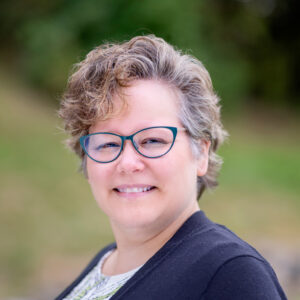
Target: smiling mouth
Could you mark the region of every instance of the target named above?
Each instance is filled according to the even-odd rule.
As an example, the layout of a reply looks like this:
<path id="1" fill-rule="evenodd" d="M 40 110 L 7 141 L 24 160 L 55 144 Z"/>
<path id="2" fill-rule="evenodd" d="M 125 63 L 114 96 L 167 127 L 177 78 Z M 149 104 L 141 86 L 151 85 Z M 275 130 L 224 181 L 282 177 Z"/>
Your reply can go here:
<path id="1" fill-rule="evenodd" d="M 130 194 L 139 193 L 143 193 L 148 192 L 156 188 L 153 186 L 147 186 L 145 187 L 130 187 L 118 188 L 114 188 L 113 190 L 119 193 L 132 193 Z"/>

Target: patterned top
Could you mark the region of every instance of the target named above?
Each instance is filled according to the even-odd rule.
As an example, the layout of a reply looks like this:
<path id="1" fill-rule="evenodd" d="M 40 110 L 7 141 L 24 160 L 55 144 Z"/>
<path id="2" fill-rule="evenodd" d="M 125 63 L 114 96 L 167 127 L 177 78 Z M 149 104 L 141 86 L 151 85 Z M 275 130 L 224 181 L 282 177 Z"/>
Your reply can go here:
<path id="1" fill-rule="evenodd" d="M 128 272 L 121 274 L 110 276 L 103 275 L 101 271 L 103 263 L 107 257 L 111 254 L 113 250 L 111 250 L 102 257 L 98 263 L 72 291 L 64 300 L 108 300 L 139 270 L 141 266 Z"/>

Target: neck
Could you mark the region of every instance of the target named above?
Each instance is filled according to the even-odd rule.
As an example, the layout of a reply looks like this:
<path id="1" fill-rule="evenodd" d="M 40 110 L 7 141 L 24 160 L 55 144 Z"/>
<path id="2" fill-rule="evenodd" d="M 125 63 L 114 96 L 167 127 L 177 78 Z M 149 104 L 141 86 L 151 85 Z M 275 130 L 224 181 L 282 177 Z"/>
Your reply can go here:
<path id="1" fill-rule="evenodd" d="M 200 210 L 197 201 L 180 214 L 177 218 L 162 226 L 149 226 L 149 228 L 130 228 L 130 229 L 119 226 L 111 222 L 112 227 L 116 240 L 117 248 L 105 263 L 103 267 L 103 273 L 107 275 L 113 275 L 127 272 L 142 265 L 150 258 L 169 240 L 170 240 L 175 233 L 190 216 L 197 211 Z"/>

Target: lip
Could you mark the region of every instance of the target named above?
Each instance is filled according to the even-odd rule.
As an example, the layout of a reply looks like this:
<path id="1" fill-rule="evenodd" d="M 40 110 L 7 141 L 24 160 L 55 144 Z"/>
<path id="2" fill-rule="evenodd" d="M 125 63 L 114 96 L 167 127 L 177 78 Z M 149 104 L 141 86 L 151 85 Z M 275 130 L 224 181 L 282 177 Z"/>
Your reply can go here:
<path id="1" fill-rule="evenodd" d="M 116 186 L 113 190 L 116 194 L 123 197 L 130 198 L 139 197 L 147 195 L 157 188 L 155 186 L 147 184 L 131 184 L 129 185 L 122 185 Z"/>

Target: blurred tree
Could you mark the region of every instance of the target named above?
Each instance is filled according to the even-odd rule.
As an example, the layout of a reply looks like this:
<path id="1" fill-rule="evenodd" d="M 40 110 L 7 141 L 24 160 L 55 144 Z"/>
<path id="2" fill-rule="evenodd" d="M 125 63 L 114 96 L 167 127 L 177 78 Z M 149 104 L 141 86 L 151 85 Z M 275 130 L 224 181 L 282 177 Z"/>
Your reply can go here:
<path id="1" fill-rule="evenodd" d="M 147 0 L 142 1 L 136 0 L 127 1 L 123 0 L 29 0 L 15 1 L 1 0 L 0 12 L 1 55 L 37 87 L 58 93 L 63 90 L 71 65 L 83 58 L 87 52 L 104 41 L 120 41 L 136 35 L 153 33 L 164 38 L 168 41 L 202 60 L 210 72 L 216 89 L 226 102 L 226 108 L 236 108 L 243 104 L 242 100 L 275 103 L 282 105 L 298 105 L 299 91 L 299 35 L 297 31 L 299 20 L 296 15 L 297 0 L 208 0 L 204 1 L 188 0 L 171 1 Z"/>
<path id="2" fill-rule="evenodd" d="M 267 103 L 274 104 L 278 103 L 282 105 L 300 105 L 298 100 L 300 95 L 299 83 L 299 63 L 300 41 L 299 34 L 300 20 L 297 15 L 298 7 L 298 2 L 294 0 L 242 0 L 238 1 L 234 0 L 213 0 L 207 8 L 212 11 L 223 25 L 215 27 L 217 31 L 215 39 L 224 42 L 229 41 L 234 43 L 234 47 L 239 49 L 239 51 L 247 62 L 248 66 L 249 83 L 247 93 L 248 97 L 251 97 L 251 101 L 255 101 L 259 100 Z"/>

